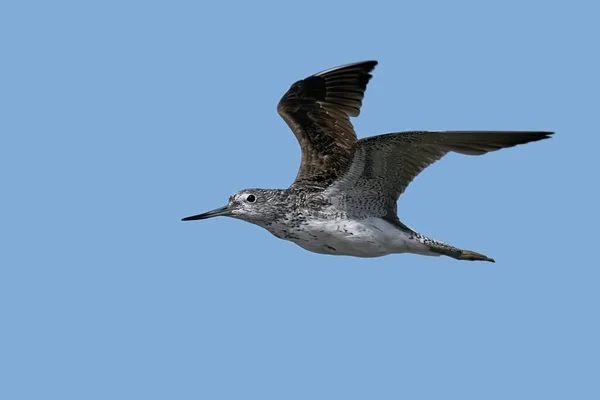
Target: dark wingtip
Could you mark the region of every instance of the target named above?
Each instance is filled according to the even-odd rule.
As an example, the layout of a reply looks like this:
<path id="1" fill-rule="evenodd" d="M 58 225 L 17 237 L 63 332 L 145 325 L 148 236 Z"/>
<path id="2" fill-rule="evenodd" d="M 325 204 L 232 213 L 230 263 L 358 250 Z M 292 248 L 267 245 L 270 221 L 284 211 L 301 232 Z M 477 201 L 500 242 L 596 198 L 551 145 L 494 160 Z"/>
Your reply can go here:
<path id="1" fill-rule="evenodd" d="M 375 66 L 378 65 L 378 61 L 374 60 L 368 60 L 370 61 L 365 61 L 363 62 L 368 69 L 369 67 L 369 72 L 372 71 Z"/>
<path id="2" fill-rule="evenodd" d="M 359 66 L 364 68 L 365 72 L 370 73 L 372 72 L 374 68 L 378 65 L 378 61 L 374 60 L 367 60 L 369 61 L 365 61 L 354 63 L 355 64 L 350 64 L 347 66 Z"/>
<path id="3" fill-rule="evenodd" d="M 532 132 L 538 135 L 535 139 L 531 140 L 534 141 L 538 141 L 547 139 L 551 139 L 555 132 L 549 131 L 541 131 L 537 132 Z"/>
<path id="4" fill-rule="evenodd" d="M 361 61 L 342 65 L 330 68 L 326 70 L 317 73 L 312 76 L 321 76 L 328 75 L 332 73 L 337 74 L 343 73 L 347 71 L 359 69 L 363 72 L 361 73 L 370 74 L 378 63 L 378 61 L 374 60 L 370 60 L 366 61 Z"/>

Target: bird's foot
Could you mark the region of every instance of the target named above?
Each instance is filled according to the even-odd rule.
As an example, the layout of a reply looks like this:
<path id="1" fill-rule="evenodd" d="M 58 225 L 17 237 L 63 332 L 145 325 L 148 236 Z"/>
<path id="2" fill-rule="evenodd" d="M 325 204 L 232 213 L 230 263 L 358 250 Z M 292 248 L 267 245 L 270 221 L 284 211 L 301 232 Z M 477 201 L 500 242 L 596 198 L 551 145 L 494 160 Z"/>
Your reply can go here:
<path id="1" fill-rule="evenodd" d="M 482 261 L 495 262 L 495 260 L 479 253 L 471 251 L 465 250 L 461 250 L 460 254 L 456 258 L 461 260 L 478 261 Z"/>

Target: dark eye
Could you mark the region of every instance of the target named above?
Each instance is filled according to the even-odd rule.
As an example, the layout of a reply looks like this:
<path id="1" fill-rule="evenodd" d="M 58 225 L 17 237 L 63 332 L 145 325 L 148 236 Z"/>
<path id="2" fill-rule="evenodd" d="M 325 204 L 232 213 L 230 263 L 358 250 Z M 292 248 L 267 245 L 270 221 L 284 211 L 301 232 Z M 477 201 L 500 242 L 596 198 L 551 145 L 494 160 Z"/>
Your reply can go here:
<path id="1" fill-rule="evenodd" d="M 252 203 L 256 201 L 256 197 L 253 195 L 251 194 L 247 196 L 246 201 L 250 203 Z"/>

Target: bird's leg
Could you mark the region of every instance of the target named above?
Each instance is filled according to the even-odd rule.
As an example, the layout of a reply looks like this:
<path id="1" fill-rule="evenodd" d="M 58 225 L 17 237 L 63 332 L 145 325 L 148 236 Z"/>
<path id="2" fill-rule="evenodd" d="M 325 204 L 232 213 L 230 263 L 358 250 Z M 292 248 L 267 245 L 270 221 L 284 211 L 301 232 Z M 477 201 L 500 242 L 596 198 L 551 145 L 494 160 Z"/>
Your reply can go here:
<path id="1" fill-rule="evenodd" d="M 484 255 L 473 251 L 459 249 L 442 242 L 436 241 L 432 241 L 432 243 L 428 243 L 429 247 L 432 252 L 444 255 L 460 260 L 478 261 L 482 261 L 495 262 L 495 260 Z"/>
<path id="2" fill-rule="evenodd" d="M 480 261 L 484 261 L 495 262 L 495 260 L 479 253 L 467 250 L 461 250 L 461 252 L 459 256 L 454 258 L 461 260 Z"/>

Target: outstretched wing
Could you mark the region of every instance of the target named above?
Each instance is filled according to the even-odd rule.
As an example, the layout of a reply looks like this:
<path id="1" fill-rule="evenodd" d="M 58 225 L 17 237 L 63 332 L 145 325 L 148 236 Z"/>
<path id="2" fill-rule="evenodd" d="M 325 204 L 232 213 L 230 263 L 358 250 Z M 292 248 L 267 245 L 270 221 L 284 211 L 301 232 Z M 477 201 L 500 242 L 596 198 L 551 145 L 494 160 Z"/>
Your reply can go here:
<path id="1" fill-rule="evenodd" d="M 352 162 L 346 173 L 328 189 L 329 195 L 342 203 L 337 206 L 349 210 L 364 209 L 368 214 L 396 219 L 396 203 L 398 198 L 414 178 L 427 167 L 451 151 L 469 155 L 480 155 L 501 149 L 548 138 L 554 132 L 500 131 L 417 131 L 386 134 L 358 140 L 353 147 L 353 157 Z M 342 196 L 343 193 L 351 193 L 351 196 Z"/>
<path id="2" fill-rule="evenodd" d="M 358 116 L 367 84 L 372 76 L 370 72 L 374 69 L 377 61 L 366 61 L 338 67 L 324 71 L 294 83 L 278 103 L 278 112 L 293 131 L 300 145 L 302 153 L 301 165 L 294 183 L 305 183 L 328 184 L 340 176 L 346 168 L 352 157 L 351 147 L 358 139 L 349 118 Z"/>

